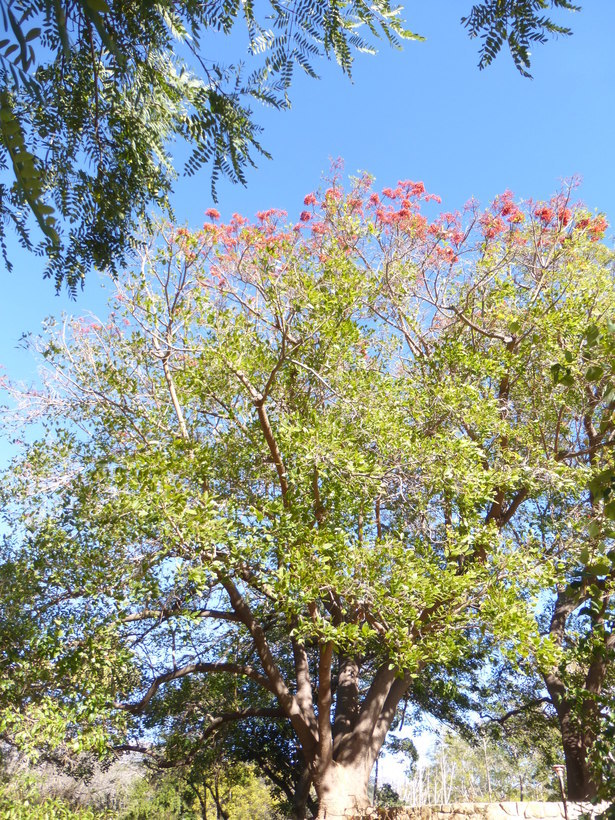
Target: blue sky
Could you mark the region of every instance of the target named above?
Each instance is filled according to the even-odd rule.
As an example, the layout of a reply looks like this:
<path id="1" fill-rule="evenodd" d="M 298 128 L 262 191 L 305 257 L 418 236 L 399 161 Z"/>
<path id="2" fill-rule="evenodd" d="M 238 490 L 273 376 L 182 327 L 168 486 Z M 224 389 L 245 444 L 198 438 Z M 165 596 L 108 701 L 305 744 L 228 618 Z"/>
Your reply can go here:
<path id="1" fill-rule="evenodd" d="M 424 181 L 429 191 L 442 195 L 444 210 L 454 209 L 473 196 L 484 202 L 508 187 L 523 198 L 547 198 L 565 178 L 578 173 L 584 180 L 579 194 L 589 207 L 603 211 L 615 223 L 615 196 L 613 151 L 615 66 L 612 33 L 615 29 L 615 4 L 610 0 L 586 0 L 582 13 L 558 13 L 558 20 L 572 27 L 575 35 L 535 47 L 531 81 L 518 75 L 508 54 L 502 54 L 493 66 L 481 72 L 477 69 L 478 43 L 469 39 L 458 18 L 471 7 L 471 0 L 436 0 L 407 4 L 406 17 L 409 27 L 427 37 L 425 43 L 407 42 L 401 52 L 382 47 L 378 56 L 358 55 L 352 84 L 333 63 L 319 63 L 320 81 L 297 75 L 291 94 L 294 107 L 287 113 L 255 108 L 256 119 L 264 126 L 263 144 L 273 155 L 273 161 L 262 160 L 258 169 L 249 171 L 247 188 L 221 183 L 218 206 L 224 218 L 236 211 L 248 215 L 269 207 L 284 208 L 294 220 L 301 210 L 304 195 L 317 187 L 332 158 L 343 157 L 348 175 L 362 169 L 371 172 L 382 187 L 406 178 Z M 3 299 L 0 309 L 0 362 L 12 377 L 30 379 L 36 370 L 30 356 L 15 348 L 22 332 L 37 331 L 46 316 L 63 312 L 104 311 L 104 293 L 96 274 L 92 274 L 76 302 L 54 294 L 53 282 L 41 280 L 42 261 L 15 248 L 13 273 L 2 272 Z M 179 178 L 175 198 L 176 218 L 195 227 L 202 223 L 204 210 L 212 205 L 206 170 L 198 178 Z M 228 54 L 228 61 L 238 58 L 235 52 Z"/>

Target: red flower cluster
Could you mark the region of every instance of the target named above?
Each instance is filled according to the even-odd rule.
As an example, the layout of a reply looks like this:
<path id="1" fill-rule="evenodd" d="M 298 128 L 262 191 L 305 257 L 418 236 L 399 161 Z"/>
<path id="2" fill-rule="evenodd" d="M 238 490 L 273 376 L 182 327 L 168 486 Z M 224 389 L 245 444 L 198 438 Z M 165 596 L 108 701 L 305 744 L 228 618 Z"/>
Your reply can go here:
<path id="1" fill-rule="evenodd" d="M 541 220 L 544 225 L 549 225 L 552 221 L 555 215 L 555 210 L 547 205 L 543 204 L 536 207 L 534 211 L 534 215 Z"/>
<path id="2" fill-rule="evenodd" d="M 323 222 L 312 223 L 311 231 L 312 229 L 312 234 L 316 236 L 320 236 L 324 235 L 327 231 L 327 225 Z"/>
<path id="3" fill-rule="evenodd" d="M 209 208 L 205 211 L 205 215 L 209 218 L 213 220 L 217 220 L 220 218 L 220 214 L 218 210 L 214 208 Z"/>
<path id="4" fill-rule="evenodd" d="M 501 217 L 492 213 L 487 211 L 479 219 L 479 223 L 482 229 L 483 235 L 485 239 L 493 239 L 504 231 L 506 227 Z"/>
<path id="5" fill-rule="evenodd" d="M 342 197 L 342 192 L 339 187 L 331 187 L 325 191 L 325 199 L 328 200 L 339 201 Z"/>
<path id="6" fill-rule="evenodd" d="M 309 193 L 304 199 L 304 205 L 308 206 L 312 205 L 316 205 L 317 201 L 317 199 L 314 193 Z"/>
<path id="7" fill-rule="evenodd" d="M 589 217 L 585 217 L 577 221 L 576 225 L 579 229 L 584 230 L 586 229 L 591 241 L 599 241 L 608 227 L 608 223 L 604 216 L 601 215 L 593 219 Z"/>
<path id="8" fill-rule="evenodd" d="M 442 261 L 452 264 L 458 261 L 458 258 L 454 250 L 451 247 L 446 246 L 442 247 L 437 247 L 435 250 L 436 253 Z"/>
<path id="9" fill-rule="evenodd" d="M 501 216 L 505 218 L 508 223 L 513 224 L 518 224 L 523 222 L 525 218 L 523 213 L 514 200 L 512 191 L 506 190 L 501 196 L 497 197 L 494 203 L 494 206 Z"/>

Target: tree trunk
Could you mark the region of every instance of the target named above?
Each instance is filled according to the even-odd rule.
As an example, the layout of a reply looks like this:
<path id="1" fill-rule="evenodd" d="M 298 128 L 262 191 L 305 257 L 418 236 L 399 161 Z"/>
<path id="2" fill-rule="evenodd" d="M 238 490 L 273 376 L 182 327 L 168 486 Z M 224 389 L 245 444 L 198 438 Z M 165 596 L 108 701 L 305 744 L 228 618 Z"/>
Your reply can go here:
<path id="1" fill-rule="evenodd" d="M 592 631 L 595 637 L 602 630 L 605 643 L 597 643 L 585 671 L 581 694 L 581 705 L 573 703 L 579 700 L 578 694 L 569 693 L 565 680 L 555 670 L 544 674 L 545 683 L 559 721 L 566 767 L 567 797 L 573 801 L 586 801 L 594 799 L 598 792 L 598 785 L 592 777 L 588 763 L 589 752 L 595 739 L 595 733 L 599 718 L 597 698 L 601 693 L 609 666 L 608 659 L 614 647 L 615 640 L 610 632 L 605 634 L 604 625 L 611 592 L 603 588 L 601 610 L 597 615 L 592 616 Z M 550 626 L 550 635 L 560 647 L 564 645 L 567 617 L 588 597 L 579 596 L 578 591 L 567 589 L 559 591 Z"/>
<path id="2" fill-rule="evenodd" d="M 596 785 L 590 773 L 588 763 L 588 755 L 591 739 L 587 737 L 573 725 L 569 711 L 560 717 L 560 721 L 564 754 L 566 767 L 566 782 L 567 798 L 572 801 L 590 801 L 596 796 L 597 790 Z"/>
<path id="3" fill-rule="evenodd" d="M 590 773 L 588 762 L 588 755 L 593 741 L 593 737 L 590 732 L 579 725 L 579 718 L 574 714 L 572 705 L 566 696 L 566 687 L 556 674 L 552 673 L 545 675 L 545 683 L 558 717 L 559 722 L 566 769 L 566 786 L 567 798 L 572 801 L 590 801 L 597 795 L 597 786 Z M 582 717 L 589 723 L 588 715 Z"/>
<path id="4" fill-rule="evenodd" d="M 306 766 L 297 782 L 292 802 L 292 811 L 291 816 L 292 820 L 304 820 L 309 800 L 310 789 L 312 782 L 312 775 Z"/>
<path id="5" fill-rule="evenodd" d="M 368 809 L 370 805 L 368 794 L 368 783 L 371 766 L 366 762 L 362 764 L 345 765 L 332 761 L 325 770 L 314 777 L 314 785 L 317 793 L 319 808 L 317 820 L 339 820 L 360 815 Z"/>

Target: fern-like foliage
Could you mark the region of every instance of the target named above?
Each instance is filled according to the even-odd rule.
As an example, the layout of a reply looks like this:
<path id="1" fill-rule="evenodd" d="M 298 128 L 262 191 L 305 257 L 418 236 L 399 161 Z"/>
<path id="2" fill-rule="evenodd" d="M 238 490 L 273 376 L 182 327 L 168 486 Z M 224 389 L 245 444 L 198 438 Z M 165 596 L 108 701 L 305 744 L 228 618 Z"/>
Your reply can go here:
<path id="1" fill-rule="evenodd" d="M 479 67 L 482 69 L 490 65 L 504 46 L 508 47 L 515 65 L 523 76 L 530 77 L 531 48 L 534 43 L 543 44 L 552 36 L 572 34 L 571 28 L 556 23 L 544 13 L 548 8 L 579 11 L 580 7 L 567 0 L 486 0 L 484 2 L 473 5 L 469 15 L 462 18 L 462 23 L 468 30 L 471 37 L 477 37 L 481 39 Z"/>

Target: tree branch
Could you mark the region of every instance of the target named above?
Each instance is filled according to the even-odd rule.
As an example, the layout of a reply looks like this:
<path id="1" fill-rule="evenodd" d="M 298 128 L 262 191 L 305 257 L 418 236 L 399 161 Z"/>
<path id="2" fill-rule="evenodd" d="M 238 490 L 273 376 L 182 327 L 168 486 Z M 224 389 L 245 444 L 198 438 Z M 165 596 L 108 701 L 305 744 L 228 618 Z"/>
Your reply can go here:
<path id="1" fill-rule="evenodd" d="M 201 663 L 189 664 L 178 669 L 169 671 L 158 676 L 153 680 L 145 695 L 138 701 L 134 703 L 127 703 L 115 702 L 115 707 L 129 712 L 133 714 L 141 714 L 163 684 L 194 674 L 205 673 L 227 673 L 250 678 L 264 688 L 273 693 L 274 691 L 269 681 L 251 666 L 219 662 L 221 663 Z"/>
<path id="2" fill-rule="evenodd" d="M 125 616 L 122 620 L 123 623 L 135 622 L 152 619 L 163 620 L 172 617 L 188 616 L 193 617 L 198 615 L 200 617 L 237 622 L 241 621 L 235 613 L 217 610 L 205 609 L 196 610 L 176 608 L 163 608 L 161 609 L 145 609 L 140 612 Z"/>
<path id="3" fill-rule="evenodd" d="M 543 703 L 547 703 L 552 705 L 552 698 L 544 696 L 544 697 L 536 698 L 517 708 L 510 710 L 503 715 L 499 717 L 488 715 L 484 716 L 481 712 L 481 717 L 485 717 L 486 720 L 491 723 L 496 722 L 502 725 L 509 719 L 530 709 Z"/>
<path id="4" fill-rule="evenodd" d="M 320 649 L 318 676 L 318 750 L 320 763 L 327 764 L 331 759 L 333 750 L 330 713 L 332 700 L 331 681 L 331 666 L 333 654 L 333 645 L 332 641 L 327 641 Z"/>
<path id="5" fill-rule="evenodd" d="M 231 605 L 252 636 L 255 647 L 270 685 L 270 689 L 276 696 L 285 713 L 290 719 L 305 753 L 308 757 L 313 753 L 316 743 L 316 738 L 312 728 L 303 714 L 296 697 L 290 692 L 278 667 L 275 662 L 262 627 L 256 620 L 249 606 L 231 579 L 227 577 L 221 577 L 220 581 L 228 593 Z"/>

